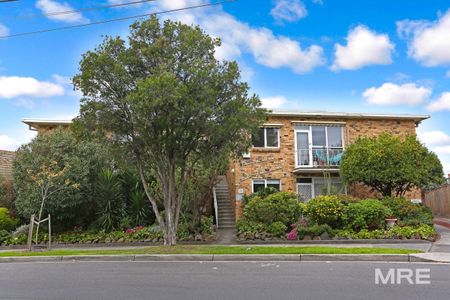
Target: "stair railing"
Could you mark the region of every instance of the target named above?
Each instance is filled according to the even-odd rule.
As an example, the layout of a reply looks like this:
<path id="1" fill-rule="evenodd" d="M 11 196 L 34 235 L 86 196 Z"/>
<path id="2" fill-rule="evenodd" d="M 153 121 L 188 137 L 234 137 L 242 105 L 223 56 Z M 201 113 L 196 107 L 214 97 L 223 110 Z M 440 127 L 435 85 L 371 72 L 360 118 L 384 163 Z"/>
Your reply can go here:
<path id="1" fill-rule="evenodd" d="M 216 192 L 216 188 L 214 186 L 213 189 L 213 198 L 214 202 L 215 218 L 216 226 L 217 230 L 219 228 L 219 224 L 218 209 L 218 204 Z"/>

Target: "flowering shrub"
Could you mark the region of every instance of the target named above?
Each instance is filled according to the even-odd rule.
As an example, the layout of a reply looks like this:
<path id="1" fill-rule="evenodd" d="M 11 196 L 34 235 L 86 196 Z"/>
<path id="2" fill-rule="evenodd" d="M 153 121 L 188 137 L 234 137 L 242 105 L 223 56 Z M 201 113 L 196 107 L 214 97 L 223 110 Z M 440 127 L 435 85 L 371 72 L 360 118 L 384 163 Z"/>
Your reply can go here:
<path id="1" fill-rule="evenodd" d="M 291 225 L 292 229 L 288 234 L 287 237 L 288 240 L 296 240 L 298 235 L 298 228 L 296 224 L 293 224 Z"/>
<path id="2" fill-rule="evenodd" d="M 316 197 L 308 202 L 306 206 L 306 212 L 308 217 L 312 220 L 318 224 L 327 224 L 334 228 L 340 228 L 342 225 L 342 217 L 343 211 L 345 207 L 341 198 L 335 195 L 328 195 L 324 196 L 320 196 Z"/>

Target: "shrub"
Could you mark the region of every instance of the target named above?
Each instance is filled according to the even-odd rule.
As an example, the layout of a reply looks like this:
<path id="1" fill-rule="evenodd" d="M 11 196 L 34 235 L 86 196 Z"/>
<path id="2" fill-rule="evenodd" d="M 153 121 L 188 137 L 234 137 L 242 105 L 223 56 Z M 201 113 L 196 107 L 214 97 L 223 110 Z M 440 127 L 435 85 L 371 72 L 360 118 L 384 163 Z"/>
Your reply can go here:
<path id="1" fill-rule="evenodd" d="M 0 230 L 0 245 L 5 244 L 9 244 L 8 242 L 11 238 L 11 234 L 6 230 Z"/>
<path id="2" fill-rule="evenodd" d="M 277 237 L 284 235 L 287 229 L 287 226 L 283 223 L 279 221 L 278 221 L 269 225 L 268 230 L 271 235 Z"/>
<path id="3" fill-rule="evenodd" d="M 151 210 L 149 202 L 145 193 L 141 190 L 136 188 L 131 191 L 129 200 L 130 202 L 129 206 L 127 210 L 128 217 L 131 223 L 135 226 L 151 225 L 154 221 L 154 215 Z"/>
<path id="4" fill-rule="evenodd" d="M 267 225 L 261 223 L 250 221 L 245 220 L 243 219 L 239 219 L 236 225 L 237 229 L 237 230 L 239 234 L 244 234 L 248 233 L 252 234 L 266 232 L 268 231 Z"/>
<path id="5" fill-rule="evenodd" d="M 199 226 L 200 233 L 205 234 L 212 234 L 214 230 L 213 221 L 213 217 L 203 216 L 201 216 L 200 221 L 200 228 Z"/>
<path id="6" fill-rule="evenodd" d="M 99 207 L 98 217 L 98 223 L 101 228 L 106 231 L 111 231 L 115 229 L 118 229 L 122 218 L 124 214 L 124 205 L 122 191 L 120 181 L 116 173 L 111 170 L 103 170 L 100 174 L 98 183 L 96 189 L 96 195 Z"/>
<path id="7" fill-rule="evenodd" d="M 302 207 L 297 198 L 297 194 L 286 192 L 279 192 L 274 194 L 271 194 L 264 198 L 254 197 L 247 205 L 244 210 L 244 217 L 251 222 L 263 223 L 269 225 L 275 222 L 280 222 L 287 226 L 297 222 L 302 213 Z"/>
<path id="8" fill-rule="evenodd" d="M 327 195 L 325 196 L 320 196 L 316 197 L 309 201 L 306 205 L 306 212 L 309 218 L 319 224 L 327 224 L 334 228 L 339 228 L 342 223 L 342 214 L 345 207 L 343 203 L 342 197 L 334 195 Z"/>
<path id="9" fill-rule="evenodd" d="M 324 225 L 314 225 L 306 227 L 298 227 L 297 232 L 298 230 L 298 239 L 302 239 L 306 236 L 310 236 L 312 238 L 322 235 L 325 231 L 330 237 L 334 237 L 334 232 L 330 226 L 326 224 L 322 224 Z"/>
<path id="10" fill-rule="evenodd" d="M 412 238 L 423 239 L 434 240 L 437 234 L 434 228 L 434 227 L 424 224 L 419 227 L 415 228 L 410 226 L 403 226 L 405 227 L 396 226 L 386 232 L 387 237 L 394 238 L 404 238 L 408 239 Z"/>
<path id="11" fill-rule="evenodd" d="M 263 198 L 267 197 L 269 195 L 280 192 L 278 190 L 272 187 L 265 187 L 265 188 L 257 192 L 251 194 L 247 196 L 245 194 L 242 200 L 243 205 L 246 206 L 252 199 L 256 197 Z"/>
<path id="12" fill-rule="evenodd" d="M 13 230 L 17 227 L 18 223 L 18 221 L 9 215 L 11 214 L 7 208 L 0 207 L 0 230 L 4 230 L 8 231 L 8 232 Z"/>
<path id="13" fill-rule="evenodd" d="M 347 228 L 355 231 L 359 231 L 365 229 L 371 230 L 380 229 L 384 228 L 385 223 L 385 219 L 392 214 L 391 210 L 383 205 L 379 200 L 373 199 L 367 199 L 359 202 L 354 203 L 350 203 L 344 208 L 342 218 L 345 224 L 346 229 Z"/>
<path id="14" fill-rule="evenodd" d="M 391 209 L 393 216 L 399 219 L 399 225 L 404 226 L 404 225 L 419 226 L 422 224 L 433 225 L 433 216 L 430 208 L 424 206 L 420 204 L 413 204 L 410 200 L 400 197 L 386 197 L 381 200 L 384 205 Z"/>
<path id="15" fill-rule="evenodd" d="M 14 208 L 15 194 L 12 180 L 7 180 L 3 178 L 0 175 L 0 207 L 5 207 L 11 210 L 12 209 Z"/>

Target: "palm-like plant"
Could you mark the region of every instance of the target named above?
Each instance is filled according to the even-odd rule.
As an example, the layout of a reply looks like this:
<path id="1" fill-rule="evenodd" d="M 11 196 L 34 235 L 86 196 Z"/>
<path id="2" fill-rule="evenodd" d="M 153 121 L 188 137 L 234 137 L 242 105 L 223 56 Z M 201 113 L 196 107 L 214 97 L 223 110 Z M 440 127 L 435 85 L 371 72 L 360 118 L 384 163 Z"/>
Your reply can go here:
<path id="1" fill-rule="evenodd" d="M 101 228 L 106 231 L 110 231 L 118 228 L 121 220 L 124 214 L 124 203 L 121 183 L 117 174 L 111 170 L 102 170 L 99 175 L 99 179 L 97 185 L 97 201 L 99 205 L 99 213 L 98 223 Z"/>

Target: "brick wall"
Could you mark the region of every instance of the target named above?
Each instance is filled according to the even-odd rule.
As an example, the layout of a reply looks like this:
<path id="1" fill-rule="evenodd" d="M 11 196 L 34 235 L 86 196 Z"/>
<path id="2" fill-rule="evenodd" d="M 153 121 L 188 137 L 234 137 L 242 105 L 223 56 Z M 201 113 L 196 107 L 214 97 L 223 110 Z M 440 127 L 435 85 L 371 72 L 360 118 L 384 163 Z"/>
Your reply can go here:
<path id="1" fill-rule="evenodd" d="M 0 178 L 8 179 L 12 179 L 12 163 L 15 156 L 15 152 L 10 151 L 0 150 Z"/>
<path id="2" fill-rule="evenodd" d="M 295 164 L 295 156 L 294 121 L 333 123 L 343 123 L 343 133 L 344 145 L 348 145 L 359 137 L 366 136 L 371 137 L 376 136 L 384 132 L 388 132 L 403 137 L 411 134 L 415 134 L 416 126 L 414 120 L 391 120 L 369 119 L 353 119 L 331 118 L 326 119 L 287 117 L 269 117 L 266 123 L 275 124 L 281 124 L 280 131 L 280 145 L 279 149 L 251 149 L 250 158 L 232 163 L 230 170 L 234 175 L 234 183 L 231 182 L 234 191 L 233 195 L 238 195 L 240 190 L 247 194 L 252 193 L 252 179 L 258 178 L 265 179 L 280 179 L 282 190 L 296 192 L 296 178 L 299 176 L 314 176 L 319 177 L 323 176 L 321 172 L 313 174 L 309 173 L 295 174 L 293 172 Z M 362 198 L 376 195 L 366 186 L 358 185 L 349 188 L 349 194 Z M 242 215 L 240 201 L 236 201 L 236 217 L 238 218 Z M 406 195 L 411 198 L 420 198 L 420 191 L 414 191 Z M 337 172 L 332 176 L 338 176 Z"/>

